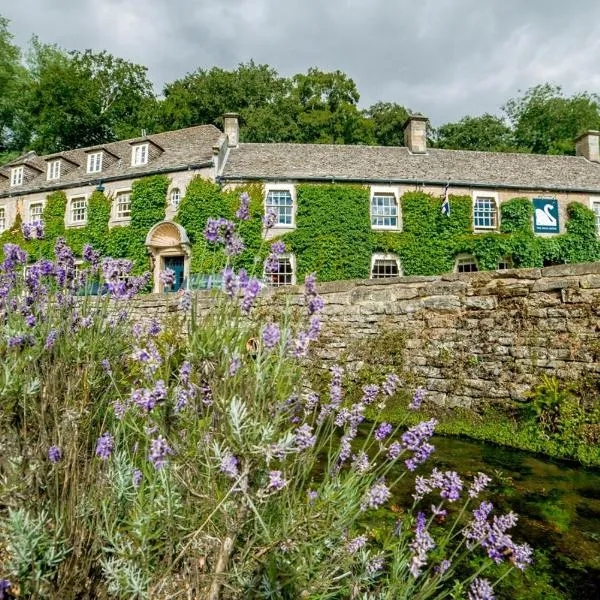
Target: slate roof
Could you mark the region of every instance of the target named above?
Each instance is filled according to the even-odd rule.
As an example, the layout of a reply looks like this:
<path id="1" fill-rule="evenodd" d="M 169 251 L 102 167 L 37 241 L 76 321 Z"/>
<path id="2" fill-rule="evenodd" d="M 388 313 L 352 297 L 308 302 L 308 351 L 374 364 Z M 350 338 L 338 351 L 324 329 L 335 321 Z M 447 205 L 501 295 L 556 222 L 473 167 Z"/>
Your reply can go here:
<path id="1" fill-rule="evenodd" d="M 224 134 L 213 125 L 202 125 L 194 127 L 137 138 L 56 153 L 45 156 L 33 156 L 29 153 L 20 157 L 1 167 L 0 172 L 6 176 L 10 175 L 10 167 L 22 164 L 29 165 L 41 170 L 39 174 L 20 186 L 11 187 L 8 179 L 0 176 L 0 195 L 32 193 L 39 190 L 58 189 L 80 185 L 89 185 L 101 180 L 105 181 L 115 178 L 137 177 L 156 172 L 183 169 L 195 165 L 205 165 L 211 163 L 213 156 L 212 148 Z M 131 144 L 150 141 L 164 151 L 144 166 L 131 167 Z M 104 149 L 120 159 L 107 166 L 103 165 L 103 172 L 87 174 L 87 151 Z M 46 181 L 47 165 L 46 159 L 63 158 L 80 166 L 61 176 L 59 180 Z"/>
<path id="2" fill-rule="evenodd" d="M 600 165 L 581 157 L 432 149 L 425 155 L 411 154 L 406 147 L 389 147 L 270 143 L 266 144 L 243 143 L 230 151 L 222 175 L 222 180 L 253 179 L 361 181 L 403 183 L 433 183 L 481 187 L 600 192 Z"/>

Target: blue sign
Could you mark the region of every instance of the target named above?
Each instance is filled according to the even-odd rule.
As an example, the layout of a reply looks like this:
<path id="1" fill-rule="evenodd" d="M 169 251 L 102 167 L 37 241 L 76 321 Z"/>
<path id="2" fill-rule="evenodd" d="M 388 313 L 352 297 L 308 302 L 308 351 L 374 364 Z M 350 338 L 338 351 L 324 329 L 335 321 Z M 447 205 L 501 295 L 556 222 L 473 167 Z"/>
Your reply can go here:
<path id="1" fill-rule="evenodd" d="M 534 233 L 559 233 L 559 209 L 557 199 L 539 198 L 533 199 L 534 217 Z"/>

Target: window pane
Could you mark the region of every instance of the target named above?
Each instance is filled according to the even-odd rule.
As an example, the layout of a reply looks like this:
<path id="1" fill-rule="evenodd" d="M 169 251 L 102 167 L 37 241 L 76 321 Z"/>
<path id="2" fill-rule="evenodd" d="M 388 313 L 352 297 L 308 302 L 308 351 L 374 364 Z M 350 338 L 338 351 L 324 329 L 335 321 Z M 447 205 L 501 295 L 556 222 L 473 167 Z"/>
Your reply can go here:
<path id="1" fill-rule="evenodd" d="M 6 210 L 4 207 L 0 207 L 0 233 L 4 232 L 6 229 Z"/>
<path id="2" fill-rule="evenodd" d="M 43 209 L 43 203 L 35 203 L 30 205 L 29 210 L 29 222 L 30 224 L 41 221 L 42 217 Z"/>
<path id="3" fill-rule="evenodd" d="M 276 287 L 293 284 L 293 269 L 291 259 L 287 257 L 282 257 L 277 260 L 277 266 L 275 271 L 271 273 L 267 273 L 265 276 L 268 284 Z"/>
<path id="4" fill-rule="evenodd" d="M 593 210 L 595 215 L 596 223 L 596 227 L 597 233 L 599 233 L 600 235 L 600 202 L 594 202 L 593 205 Z"/>
<path id="5" fill-rule="evenodd" d="M 474 229 L 494 229 L 497 225 L 497 206 L 494 198 L 482 197 L 477 197 L 475 201 L 473 213 L 474 225 Z"/>
<path id="6" fill-rule="evenodd" d="M 394 194 L 376 194 L 372 197 L 371 204 L 371 224 L 375 227 L 379 227 L 396 228 L 398 225 L 398 207 Z"/>
<path id="7" fill-rule="evenodd" d="M 399 273 L 398 262 L 394 259 L 376 259 L 373 264 L 371 275 L 372 278 L 383 278 L 398 277 Z"/>
<path id="8" fill-rule="evenodd" d="M 116 213 L 117 218 L 129 218 L 131 215 L 131 192 L 122 192 L 117 194 L 116 203 Z"/>
<path id="9" fill-rule="evenodd" d="M 458 273 L 463 273 L 476 272 L 478 271 L 477 264 L 474 258 L 469 256 L 470 257 L 461 257 L 457 258 L 456 269 Z"/>
<path id="10" fill-rule="evenodd" d="M 71 223 L 85 223 L 87 216 L 87 200 L 84 198 L 71 199 Z"/>
<path id="11" fill-rule="evenodd" d="M 291 192 L 287 190 L 273 190 L 268 192 L 266 202 L 266 213 L 274 212 L 277 216 L 275 225 L 293 225 L 293 204 Z"/>

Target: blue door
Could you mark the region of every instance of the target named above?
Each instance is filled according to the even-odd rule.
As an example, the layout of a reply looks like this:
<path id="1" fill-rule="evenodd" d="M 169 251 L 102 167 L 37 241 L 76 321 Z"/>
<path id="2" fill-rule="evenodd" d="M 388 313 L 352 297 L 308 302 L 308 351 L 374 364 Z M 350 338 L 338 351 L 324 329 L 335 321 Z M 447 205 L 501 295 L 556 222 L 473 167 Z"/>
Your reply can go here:
<path id="1" fill-rule="evenodd" d="M 165 257 L 164 262 L 165 270 L 169 269 L 174 272 L 174 284 L 169 288 L 165 286 L 164 291 L 166 292 L 171 291 L 176 292 L 182 287 L 184 279 L 184 256 L 177 256 L 173 257 Z"/>

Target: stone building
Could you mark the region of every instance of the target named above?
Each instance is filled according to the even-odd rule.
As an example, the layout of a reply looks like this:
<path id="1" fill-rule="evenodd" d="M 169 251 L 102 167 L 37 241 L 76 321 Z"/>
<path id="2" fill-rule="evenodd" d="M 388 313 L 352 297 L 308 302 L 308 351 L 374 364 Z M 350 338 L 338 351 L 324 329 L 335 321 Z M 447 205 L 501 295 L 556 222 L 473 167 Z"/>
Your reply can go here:
<path id="1" fill-rule="evenodd" d="M 303 183 L 352 183 L 369 187 L 370 202 L 364 206 L 373 230 L 402 232 L 403 220 L 400 198 L 406 192 L 418 190 L 442 196 L 448 193 L 472 197 L 472 233 L 487 233 L 500 230 L 501 203 L 517 196 L 531 199 L 534 207 L 533 230 L 539 236 L 553 236 L 564 232 L 567 220 L 566 206 L 577 201 L 593 210 L 600 230 L 600 132 L 586 132 L 577 139 L 576 156 L 557 156 L 448 150 L 428 148 L 426 134 L 427 119 L 421 115 L 412 115 L 404 126 L 405 147 L 385 147 L 274 143 L 240 143 L 238 116 L 231 113 L 224 116 L 224 133 L 211 124 L 43 156 L 29 153 L 0 168 L 0 233 L 12 227 L 18 214 L 25 223 L 40 220 L 47 194 L 62 189 L 67 197 L 65 228 L 80 228 L 87 223 L 87 201 L 94 190 L 101 190 L 112 199 L 111 228 L 128 224 L 131 213 L 131 184 L 136 179 L 155 174 L 166 174 L 170 179 L 164 221 L 155 224 L 148 233 L 146 244 L 155 269 L 155 290 L 159 289 L 158 273 L 167 266 L 174 269 L 182 283 L 189 273 L 190 246 L 186 231 L 172 221 L 189 182 L 197 175 L 231 188 L 243 183 L 256 182 L 263 184 L 265 210 L 275 210 L 277 222 L 268 237 L 283 235 L 296 227 L 297 200 L 296 186 Z M 401 275 L 403 270 L 395 256 L 373 255 L 372 277 Z M 282 283 L 295 283 L 295 256 L 284 257 Z M 468 256 L 456 256 L 456 269 L 460 272 L 477 270 L 476 260 Z M 498 268 L 510 267 L 508 260 Z"/>

